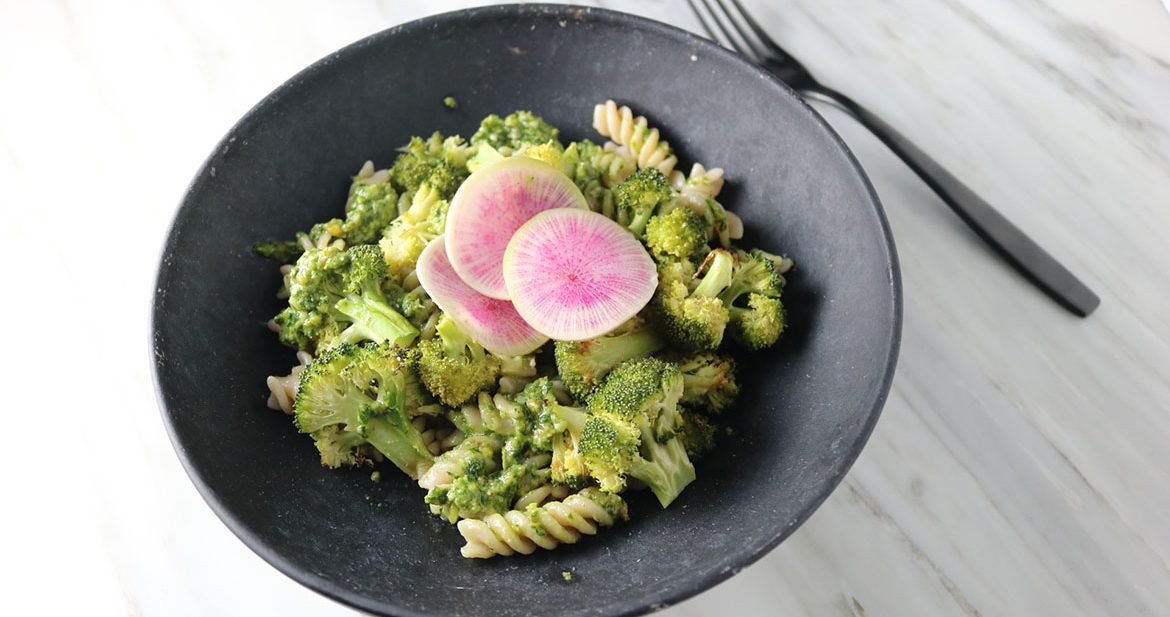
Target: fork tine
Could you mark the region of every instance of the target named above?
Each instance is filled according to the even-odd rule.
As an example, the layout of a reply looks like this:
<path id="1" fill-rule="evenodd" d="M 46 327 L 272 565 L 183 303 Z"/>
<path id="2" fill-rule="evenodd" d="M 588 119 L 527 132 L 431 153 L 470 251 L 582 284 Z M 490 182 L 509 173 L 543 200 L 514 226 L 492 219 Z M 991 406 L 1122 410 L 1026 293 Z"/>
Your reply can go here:
<path id="1" fill-rule="evenodd" d="M 730 0 L 738 10 L 739 14 L 742 19 L 756 36 L 766 47 L 770 51 L 783 57 L 789 56 L 766 32 L 744 7 L 739 0 Z M 721 4 L 723 0 L 719 0 Z"/>
<path id="2" fill-rule="evenodd" d="M 722 44 L 717 33 L 715 31 L 704 16 L 703 12 L 699 9 L 694 0 L 686 0 L 691 9 L 710 39 L 718 43 Z"/>
<path id="3" fill-rule="evenodd" d="M 751 49 L 757 61 L 769 56 L 774 50 L 766 44 L 770 41 L 765 33 L 763 37 L 765 45 L 761 46 L 757 40 L 749 33 L 754 33 L 758 36 L 762 31 L 752 27 L 752 21 L 742 6 L 737 0 L 733 0 L 738 11 L 739 17 L 748 23 L 748 30 L 743 27 L 736 18 L 737 11 L 730 9 L 724 0 L 714 0 L 721 10 L 723 17 L 735 30 L 738 35 Z"/>
<path id="4" fill-rule="evenodd" d="M 758 59 L 754 48 L 744 45 L 727 27 L 719 17 L 719 12 L 713 8 L 708 0 L 699 0 L 710 17 L 711 22 L 715 24 L 714 29 L 703 16 L 703 12 L 698 9 L 693 0 L 687 1 L 703 26 L 713 40 L 734 49 L 738 53 L 745 56 L 754 61 Z M 725 44 L 715 31 L 715 27 L 722 33 Z"/>

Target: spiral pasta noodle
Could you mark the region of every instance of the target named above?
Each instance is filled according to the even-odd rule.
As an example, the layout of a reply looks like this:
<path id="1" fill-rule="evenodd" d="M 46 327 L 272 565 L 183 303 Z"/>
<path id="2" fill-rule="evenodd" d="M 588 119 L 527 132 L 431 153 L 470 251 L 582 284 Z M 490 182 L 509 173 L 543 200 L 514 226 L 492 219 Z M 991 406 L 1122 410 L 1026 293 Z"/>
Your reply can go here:
<path id="1" fill-rule="evenodd" d="M 313 359 L 312 355 L 304 351 L 298 351 L 296 355 L 299 364 L 291 369 L 290 374 L 286 376 L 269 376 L 266 381 L 270 394 L 267 400 L 267 406 L 272 409 L 278 409 L 287 414 L 292 414 L 295 396 L 298 386 L 300 374 Z"/>
<path id="2" fill-rule="evenodd" d="M 618 518 L 627 519 L 625 502 L 616 495 L 604 493 L 594 488 L 587 488 L 560 501 L 552 501 L 542 506 L 530 505 L 523 510 L 512 510 L 502 515 L 492 514 L 481 520 L 465 519 L 458 521 L 457 528 L 467 543 L 461 549 L 461 554 L 468 558 L 489 558 L 497 555 L 530 554 L 538 547 L 550 550 L 561 544 L 575 543 L 584 535 L 596 535 L 599 526 L 612 526 Z"/>
<path id="3" fill-rule="evenodd" d="M 609 138 L 617 145 L 625 148 L 636 161 L 639 169 L 655 168 L 668 177 L 672 176 L 677 160 L 668 143 L 661 139 L 658 129 L 649 127 L 646 118 L 642 116 L 634 116 L 632 110 L 627 106 L 618 107 L 613 100 L 608 100 L 603 104 L 595 105 L 593 127 L 602 135 Z"/>
<path id="4" fill-rule="evenodd" d="M 723 175 L 723 170 L 719 168 L 706 169 L 703 165 L 696 163 L 692 166 L 689 176 L 684 177 L 679 175 L 673 188 L 677 191 L 679 195 L 692 209 L 701 214 L 708 199 L 713 199 L 718 196 L 724 184 Z"/>

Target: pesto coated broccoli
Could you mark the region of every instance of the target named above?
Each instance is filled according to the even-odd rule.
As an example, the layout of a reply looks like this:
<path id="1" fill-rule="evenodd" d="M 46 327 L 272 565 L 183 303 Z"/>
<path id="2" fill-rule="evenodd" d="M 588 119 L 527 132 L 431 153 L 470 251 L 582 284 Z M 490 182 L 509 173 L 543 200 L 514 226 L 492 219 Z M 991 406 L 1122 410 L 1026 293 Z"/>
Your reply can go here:
<path id="1" fill-rule="evenodd" d="M 783 276 L 777 271 L 774 257 L 760 250 L 754 250 L 750 252 L 736 251 L 737 264 L 729 284 L 719 296 L 729 311 L 732 338 L 751 350 L 759 350 L 773 345 L 785 328 L 785 313 L 780 297 L 785 282 Z"/>
<path id="2" fill-rule="evenodd" d="M 390 170 L 392 182 L 402 191 L 409 193 L 416 191 L 425 183 L 438 192 L 440 199 L 449 200 L 469 174 L 466 166 L 468 154 L 466 145 L 459 136 L 444 138 L 440 132 L 436 132 L 426 140 L 415 136 L 407 145 L 400 149 L 400 153 Z"/>
<path id="3" fill-rule="evenodd" d="M 307 366 L 301 374 L 294 405 L 294 420 L 300 432 L 312 434 L 324 466 L 335 467 L 367 463 L 373 454 L 370 448 L 384 456 L 409 475 L 416 478 L 433 462 L 421 435 L 411 422 L 412 416 L 424 402 L 422 389 L 409 365 L 409 359 L 400 348 L 390 343 L 376 344 L 342 344 L 327 349 Z"/>
<path id="4" fill-rule="evenodd" d="M 481 518 L 487 514 L 507 512 L 518 495 L 533 488 L 547 478 L 548 471 L 540 469 L 547 464 L 548 456 L 533 444 L 534 415 L 526 406 L 501 395 L 493 397 L 483 391 L 479 394 L 478 417 L 474 424 L 466 419 L 458 423 L 468 436 L 454 448 L 438 457 L 434 469 L 442 469 L 447 477 L 430 479 L 433 483 L 425 499 L 432 511 L 453 522 L 459 518 Z"/>
<path id="5" fill-rule="evenodd" d="M 526 144 L 544 144 L 550 141 L 558 143 L 559 130 L 530 112 L 521 110 L 512 113 L 503 118 L 493 114 L 485 118 L 470 140 L 471 145 L 487 144 L 496 150 L 509 155 Z"/>
<path id="6" fill-rule="evenodd" d="M 390 342 L 400 345 L 410 345 L 419 331 L 389 304 L 382 290 L 388 270 L 378 246 L 358 245 L 344 250 L 332 247 L 307 250 L 297 261 L 287 276 L 289 292 L 289 306 L 273 319 L 280 328 L 280 341 L 299 349 L 318 349 L 337 343 L 353 343 L 361 341 Z"/>
<path id="7" fill-rule="evenodd" d="M 669 260 L 659 263 L 660 282 L 652 304 L 658 325 L 672 342 L 685 348 L 697 350 L 714 350 L 721 344 L 725 330 L 730 329 L 732 339 L 751 350 L 761 350 L 774 344 L 785 327 L 785 315 L 780 296 L 785 281 L 776 266 L 777 258 L 758 250 L 749 252 L 715 249 L 709 253 L 702 267 L 706 270 L 698 280 L 687 260 Z"/>
<path id="8" fill-rule="evenodd" d="M 556 483 L 582 488 L 590 482 L 588 472 L 578 449 L 581 432 L 587 420 L 587 413 L 584 408 L 561 404 L 555 397 L 552 384 L 548 378 L 541 378 L 528 385 L 522 394 L 526 404 L 535 415 L 533 435 L 534 446 L 551 451 L 552 457 L 550 464 L 551 478 Z"/>
<path id="9" fill-rule="evenodd" d="M 413 194 L 409 207 L 388 225 L 379 243 L 390 274 L 400 280 L 404 279 L 415 267 L 419 256 L 429 242 L 444 232 L 446 217 L 449 206 L 449 202 L 441 197 L 441 193 L 428 182 L 423 182 Z"/>

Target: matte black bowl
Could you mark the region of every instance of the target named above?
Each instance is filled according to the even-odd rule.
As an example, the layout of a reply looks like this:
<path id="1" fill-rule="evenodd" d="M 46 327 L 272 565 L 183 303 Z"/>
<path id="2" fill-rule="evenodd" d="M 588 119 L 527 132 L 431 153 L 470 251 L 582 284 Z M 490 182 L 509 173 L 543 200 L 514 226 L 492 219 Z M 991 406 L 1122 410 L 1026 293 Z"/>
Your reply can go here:
<path id="1" fill-rule="evenodd" d="M 630 615 L 676 603 L 727 578 L 778 545 L 827 497 L 856 458 L 879 415 L 894 372 L 901 322 L 900 282 L 892 240 L 880 205 L 857 162 L 830 128 L 788 88 L 738 57 L 684 31 L 632 16 L 584 8 L 527 5 L 490 7 L 430 17 L 368 37 L 316 63 L 278 88 L 234 127 L 200 170 L 178 210 L 160 266 L 154 309 L 154 359 L 161 406 L 176 450 L 207 503 L 246 544 L 289 577 L 330 597 L 372 613 L 392 615 Z M 309 439 L 297 433 L 288 417 L 265 408 L 267 374 L 285 374 L 295 359 L 263 325 L 279 308 L 277 267 L 249 253 L 253 241 L 286 237 L 340 213 L 349 177 L 367 158 L 386 166 L 410 136 L 437 130 L 469 136 L 484 115 L 528 108 L 561 128 L 566 139 L 592 138 L 591 106 L 608 98 L 627 104 L 659 126 L 687 168 L 693 160 L 727 170 L 726 203 L 746 220 L 748 244 L 790 254 L 798 262 L 785 295 L 792 325 L 779 346 L 743 362 L 744 397 L 724 419 L 735 429 L 715 454 L 698 462 L 698 480 L 666 511 L 645 493 L 632 497 L 630 521 L 576 544 L 524 557 L 470 560 L 460 557 L 457 530 L 427 513 L 419 487 L 391 468 L 376 485 L 367 472 L 322 469 Z M 449 94 L 459 101 L 454 111 L 441 103 Z"/>

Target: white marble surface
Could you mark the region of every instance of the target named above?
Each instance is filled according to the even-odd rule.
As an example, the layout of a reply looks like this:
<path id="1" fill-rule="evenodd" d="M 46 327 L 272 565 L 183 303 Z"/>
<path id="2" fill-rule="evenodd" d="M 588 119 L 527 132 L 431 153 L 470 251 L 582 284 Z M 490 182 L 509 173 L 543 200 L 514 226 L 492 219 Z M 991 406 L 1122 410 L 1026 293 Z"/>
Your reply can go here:
<path id="1" fill-rule="evenodd" d="M 1170 615 L 1170 64 L 1170 15 L 1159 0 L 773 0 L 745 0 L 772 32 L 824 80 L 869 106 L 930 152 L 1082 277 L 1103 297 L 1101 308 L 1086 321 L 1070 317 L 1001 263 L 901 164 L 847 119 L 825 111 L 867 169 L 887 208 L 901 255 L 906 298 L 902 354 L 889 402 L 869 445 L 838 491 L 783 545 L 740 575 L 662 614 L 678 617 L 713 614 L 849 616 Z M 1 312 L 10 343 L 3 364 L 6 415 L 21 426 L 6 438 L 0 472 L 5 490 L 0 576 L 6 614 L 165 615 L 348 615 L 352 612 L 297 585 L 254 556 L 214 517 L 182 472 L 160 425 L 149 376 L 148 313 L 156 257 L 177 201 L 199 163 L 236 118 L 285 78 L 326 53 L 386 26 L 474 2 L 78 1 L 44 2 L 1 0 L 0 5 L 0 204 L 11 241 Z M 682 0 L 604 3 L 690 28 L 697 27 Z"/>

